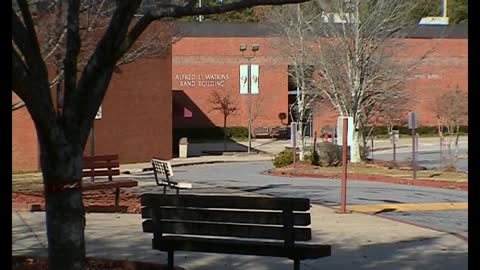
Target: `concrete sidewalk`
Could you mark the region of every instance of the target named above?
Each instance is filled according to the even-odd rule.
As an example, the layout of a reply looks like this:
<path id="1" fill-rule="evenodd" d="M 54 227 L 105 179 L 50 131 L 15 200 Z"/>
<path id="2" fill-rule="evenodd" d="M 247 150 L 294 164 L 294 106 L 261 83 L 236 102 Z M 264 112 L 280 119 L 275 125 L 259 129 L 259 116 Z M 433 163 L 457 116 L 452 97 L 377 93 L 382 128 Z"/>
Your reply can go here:
<path id="1" fill-rule="evenodd" d="M 332 244 L 332 256 L 316 260 L 302 260 L 302 269 L 403 269 L 468 269 L 468 242 L 449 234 L 419 227 L 375 216 L 357 213 L 339 214 L 330 208 L 313 204 L 311 210 L 312 226 L 312 243 Z M 152 234 L 143 233 L 141 224 L 142 220 L 140 214 L 114 214 L 88 213 L 85 234 L 87 255 L 101 258 L 124 259 L 166 264 L 166 253 L 151 249 Z M 292 261 L 282 258 L 185 252 L 175 252 L 175 264 L 188 270 L 213 269 L 279 269 L 292 269 Z M 45 212 L 18 212 L 12 209 L 12 255 L 47 255 L 47 243 L 45 229 Z M 240 191 L 202 184 L 195 187 L 198 194 L 216 194 L 253 195 Z"/>

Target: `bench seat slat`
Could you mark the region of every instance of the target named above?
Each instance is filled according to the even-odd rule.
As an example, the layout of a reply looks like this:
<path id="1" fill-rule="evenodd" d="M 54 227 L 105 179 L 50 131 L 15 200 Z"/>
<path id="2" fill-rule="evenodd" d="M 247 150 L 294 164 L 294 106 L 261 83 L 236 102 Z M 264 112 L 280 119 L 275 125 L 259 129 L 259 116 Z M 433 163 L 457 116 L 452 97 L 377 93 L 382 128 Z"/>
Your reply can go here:
<path id="1" fill-rule="evenodd" d="M 159 196 L 159 194 L 151 193 L 146 193 L 141 195 L 141 204 L 145 206 L 153 205 L 160 206 L 190 207 L 209 208 L 220 208 L 243 209 L 255 209 L 282 210 L 288 208 L 294 211 L 306 211 L 310 209 L 310 203 L 308 198 L 283 198 L 261 197 L 256 197 L 212 195 L 207 196 L 185 195 L 167 195 Z"/>
<path id="2" fill-rule="evenodd" d="M 152 244 L 153 248 L 163 251 L 167 251 L 170 249 L 188 251 L 198 251 L 218 253 L 231 254 L 256 255 L 279 257 L 286 257 L 292 259 L 315 259 L 330 256 L 331 254 L 331 245 L 303 244 L 295 244 L 293 248 L 289 248 L 282 243 L 237 240 L 235 239 L 208 239 L 196 237 L 174 236 L 165 236 L 159 239 L 153 239 Z"/>
<path id="3" fill-rule="evenodd" d="M 104 161 L 108 160 L 109 161 L 118 160 L 119 158 L 118 154 L 110 154 L 108 155 L 102 155 L 88 156 L 84 156 L 83 159 L 84 162 L 97 161 Z"/>
<path id="4" fill-rule="evenodd" d="M 197 235 L 223 236 L 247 238 L 273 239 L 280 240 L 285 239 L 283 227 L 277 226 L 263 226 L 217 223 L 180 222 L 174 221 L 162 220 L 161 225 L 161 232 L 166 233 L 186 234 Z M 311 228 L 294 228 L 294 237 L 296 241 L 307 241 L 311 239 Z M 142 223 L 144 232 L 154 232 L 160 228 L 154 228 L 154 224 L 152 220 L 146 220 Z"/>
<path id="5" fill-rule="evenodd" d="M 274 212 L 256 211 L 240 211 L 218 210 L 197 209 L 185 208 L 181 209 L 175 208 L 157 208 L 145 207 L 141 209 L 142 218 L 152 218 L 151 211 L 155 211 L 156 216 L 160 216 L 164 219 L 190 221 L 219 222 L 261 224 L 283 225 L 283 213 L 279 211 Z M 299 226 L 307 226 L 311 224 L 310 214 L 306 213 L 293 213 L 294 225 Z"/>
<path id="6" fill-rule="evenodd" d="M 134 180 L 126 179 L 121 179 L 123 180 L 108 181 L 104 181 L 91 183 L 87 182 L 82 183 L 82 189 L 86 191 L 87 190 L 95 190 L 111 188 L 124 187 L 131 187 L 138 186 L 138 182 Z"/>
<path id="7" fill-rule="evenodd" d="M 107 161 L 105 162 L 84 162 L 83 165 L 83 170 L 91 170 L 93 167 L 94 169 L 101 168 L 118 168 L 119 166 L 119 161 Z"/>
<path id="8" fill-rule="evenodd" d="M 93 171 L 88 170 L 84 170 L 82 173 L 82 177 L 99 176 L 108 176 L 112 175 L 112 176 L 116 175 L 120 175 L 120 170 L 118 169 L 114 169 L 110 170 L 96 170 L 92 172 Z"/>

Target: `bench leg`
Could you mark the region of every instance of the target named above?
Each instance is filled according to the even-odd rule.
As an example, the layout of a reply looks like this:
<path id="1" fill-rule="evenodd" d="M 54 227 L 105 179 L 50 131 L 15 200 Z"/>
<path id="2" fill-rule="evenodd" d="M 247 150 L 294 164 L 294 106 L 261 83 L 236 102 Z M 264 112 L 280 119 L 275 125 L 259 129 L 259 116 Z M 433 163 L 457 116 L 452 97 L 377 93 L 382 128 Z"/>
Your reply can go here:
<path id="1" fill-rule="evenodd" d="M 176 192 L 177 196 L 179 193 L 179 189 L 177 187 Z"/>
<path id="2" fill-rule="evenodd" d="M 163 189 L 163 194 L 166 194 L 166 186 L 164 186 Z"/>
<path id="3" fill-rule="evenodd" d="M 115 208 L 118 213 L 119 210 L 119 194 L 120 188 L 116 188 L 115 195 Z"/>
<path id="4" fill-rule="evenodd" d="M 174 270 L 174 252 L 173 250 L 169 250 L 168 253 L 168 270 Z"/>
<path id="5" fill-rule="evenodd" d="M 294 270 L 300 270 L 300 260 L 298 259 L 294 259 Z"/>

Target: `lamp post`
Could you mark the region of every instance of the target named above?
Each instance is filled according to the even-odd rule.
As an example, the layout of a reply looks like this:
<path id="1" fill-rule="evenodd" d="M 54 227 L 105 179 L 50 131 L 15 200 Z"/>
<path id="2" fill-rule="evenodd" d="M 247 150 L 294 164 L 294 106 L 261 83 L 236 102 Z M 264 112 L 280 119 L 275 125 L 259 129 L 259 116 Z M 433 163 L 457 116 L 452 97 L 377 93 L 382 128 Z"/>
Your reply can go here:
<path id="1" fill-rule="evenodd" d="M 249 155 L 251 151 L 251 121 L 252 123 L 251 114 L 251 62 L 249 61 L 255 57 L 256 53 L 259 49 L 259 44 L 252 44 L 252 48 L 251 49 L 253 53 L 253 55 L 249 56 L 244 54 L 247 49 L 247 45 L 243 43 L 241 44 L 240 45 L 240 50 L 242 53 L 242 57 L 248 60 L 248 71 L 247 75 L 248 79 L 247 78 L 248 94 L 248 150 L 247 150 Z"/>

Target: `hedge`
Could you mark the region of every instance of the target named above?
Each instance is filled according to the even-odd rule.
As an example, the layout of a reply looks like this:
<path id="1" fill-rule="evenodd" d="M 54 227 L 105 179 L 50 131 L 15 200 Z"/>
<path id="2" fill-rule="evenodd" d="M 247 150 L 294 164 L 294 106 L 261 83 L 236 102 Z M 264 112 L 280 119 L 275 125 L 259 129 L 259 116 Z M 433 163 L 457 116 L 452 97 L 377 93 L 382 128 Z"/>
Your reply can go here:
<path id="1" fill-rule="evenodd" d="M 210 140 L 223 139 L 224 135 L 224 129 L 220 127 L 202 127 L 198 128 L 173 128 L 173 137 L 175 142 L 177 138 L 186 137 L 189 139 L 199 139 Z M 244 138 L 248 137 L 248 128 L 244 127 L 227 127 L 225 130 L 228 138 Z"/>
<path id="2" fill-rule="evenodd" d="M 438 126 L 420 126 L 416 129 L 416 133 L 420 135 L 433 135 L 438 134 L 437 127 Z M 374 136 L 381 135 L 387 135 L 388 133 L 388 126 L 376 126 L 372 132 L 373 137 Z M 394 126 L 394 129 L 399 130 L 399 134 L 411 135 L 411 131 L 408 127 L 402 126 Z M 468 133 L 468 126 L 460 126 L 460 133 Z M 448 131 L 447 130 L 444 126 L 444 132 Z"/>

